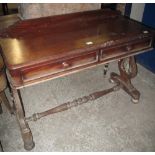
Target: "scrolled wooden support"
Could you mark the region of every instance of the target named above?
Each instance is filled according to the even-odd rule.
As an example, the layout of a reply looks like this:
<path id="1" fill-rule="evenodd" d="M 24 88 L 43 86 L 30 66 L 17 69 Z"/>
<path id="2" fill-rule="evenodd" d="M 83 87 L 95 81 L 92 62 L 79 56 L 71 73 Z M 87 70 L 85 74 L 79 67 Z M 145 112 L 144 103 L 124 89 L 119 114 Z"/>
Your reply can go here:
<path id="1" fill-rule="evenodd" d="M 84 97 L 73 100 L 73 101 L 62 104 L 61 105 L 51 109 L 44 112 L 38 113 L 36 113 L 31 116 L 27 118 L 26 119 L 27 123 L 29 121 L 36 121 L 41 118 L 46 116 L 49 115 L 63 111 L 70 109 L 73 107 L 86 103 L 89 101 L 95 100 L 96 99 L 111 92 L 115 91 L 119 89 L 119 85 L 117 85 L 113 87 L 112 88 L 101 91 L 96 92 Z"/>
<path id="2" fill-rule="evenodd" d="M 135 77 L 137 73 L 137 66 L 135 60 L 133 56 L 132 56 L 128 58 L 125 58 L 119 61 L 118 64 L 119 69 L 120 73 L 120 75 L 117 74 L 113 72 L 111 74 L 110 80 L 116 82 L 114 83 L 120 84 L 120 87 L 132 97 L 132 101 L 135 103 L 138 103 L 140 96 L 140 94 L 138 90 L 132 85 L 131 80 L 131 79 Z M 126 63 L 129 66 L 127 67 L 126 68 Z"/>

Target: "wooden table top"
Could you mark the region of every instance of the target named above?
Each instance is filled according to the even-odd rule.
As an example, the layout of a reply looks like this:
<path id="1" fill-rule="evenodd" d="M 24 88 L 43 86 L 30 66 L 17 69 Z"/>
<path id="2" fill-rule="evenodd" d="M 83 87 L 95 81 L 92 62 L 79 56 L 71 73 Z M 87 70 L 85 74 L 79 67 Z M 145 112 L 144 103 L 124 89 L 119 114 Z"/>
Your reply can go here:
<path id="1" fill-rule="evenodd" d="M 18 22 L 9 28 L 0 36 L 4 37 L 0 39 L 0 43 L 3 53 L 4 59 L 6 64 L 9 69 L 17 69 L 23 67 L 29 66 L 34 64 L 41 63 L 48 60 L 53 61 L 67 57 L 71 57 L 73 55 L 80 54 L 87 51 L 94 50 L 100 48 L 106 48 L 131 41 L 132 40 L 140 39 L 152 35 L 149 29 L 136 22 L 123 17 L 119 13 L 119 12 L 107 10 L 97 10 L 93 11 L 89 11 L 80 13 L 76 13 L 65 15 L 61 15 L 28 20 Z"/>

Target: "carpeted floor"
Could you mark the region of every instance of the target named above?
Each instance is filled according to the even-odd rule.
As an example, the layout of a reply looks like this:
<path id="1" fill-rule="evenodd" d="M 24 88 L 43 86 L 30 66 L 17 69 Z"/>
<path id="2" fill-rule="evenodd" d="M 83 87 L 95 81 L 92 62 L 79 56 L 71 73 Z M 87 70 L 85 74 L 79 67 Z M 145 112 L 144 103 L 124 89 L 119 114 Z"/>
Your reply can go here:
<path id="1" fill-rule="evenodd" d="M 36 122 L 29 123 L 30 127 L 32 131 L 35 143 L 35 148 L 31 151 L 155 151 L 155 79 L 155 75 L 138 65 L 139 72 L 137 76 L 133 81 L 136 88 L 141 91 L 141 96 L 139 104 L 133 104 L 130 97 L 120 89 L 118 92 L 112 93 L 96 100 L 60 113 L 55 114 L 44 118 Z M 113 85 L 108 83 L 109 72 L 116 71 L 117 66 L 114 62 L 110 66 L 108 74 L 106 78 L 103 77 L 103 66 L 84 71 L 64 77 L 26 88 L 22 89 L 21 92 L 26 111 L 26 117 L 34 113 L 43 111 L 60 104 L 91 93 L 100 90 L 111 87 Z M 23 144 L 21 137 L 19 128 L 15 118 L 8 113 L 4 107 L 4 112 L 0 117 L 0 138 L 5 152 L 6 151 L 24 151 Z"/>

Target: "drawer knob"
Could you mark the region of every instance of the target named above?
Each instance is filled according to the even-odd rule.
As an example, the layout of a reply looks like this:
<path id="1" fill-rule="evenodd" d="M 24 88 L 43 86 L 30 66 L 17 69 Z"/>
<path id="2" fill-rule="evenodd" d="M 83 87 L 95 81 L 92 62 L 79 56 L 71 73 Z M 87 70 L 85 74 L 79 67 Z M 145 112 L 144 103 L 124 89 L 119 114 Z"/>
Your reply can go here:
<path id="1" fill-rule="evenodd" d="M 66 68 L 70 66 L 67 62 L 63 62 L 62 64 L 64 68 Z"/>

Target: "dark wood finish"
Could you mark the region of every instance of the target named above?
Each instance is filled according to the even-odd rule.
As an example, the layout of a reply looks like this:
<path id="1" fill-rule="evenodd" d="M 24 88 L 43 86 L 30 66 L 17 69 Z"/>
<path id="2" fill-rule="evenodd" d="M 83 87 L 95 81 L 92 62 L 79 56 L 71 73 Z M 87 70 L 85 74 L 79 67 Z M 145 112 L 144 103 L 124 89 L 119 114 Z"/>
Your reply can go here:
<path id="1" fill-rule="evenodd" d="M 30 68 L 21 70 L 23 76 L 22 77 L 23 81 L 25 82 L 31 80 L 38 79 L 36 78 L 41 78 L 43 76 L 47 76 L 52 74 L 56 74 L 61 72 L 67 70 L 73 69 L 81 66 L 94 63 L 98 61 L 97 54 L 96 56 L 96 51 L 94 51 L 88 54 L 83 55 L 68 59 L 59 61 L 59 62 L 49 64 L 45 64 L 39 65 L 33 68 L 34 67 Z"/>
<path id="2" fill-rule="evenodd" d="M 92 51 L 96 51 L 96 57 L 99 57 L 99 63 L 102 63 L 102 59 L 104 54 L 106 54 L 106 59 L 112 59 L 114 62 L 114 57 L 120 58 L 120 56 L 127 57 L 132 51 L 134 55 L 142 49 L 147 49 L 151 48 L 152 36 L 149 29 L 135 22 L 125 18 L 121 16 L 118 12 L 114 11 L 106 10 L 99 10 L 95 11 L 89 11 L 82 13 L 75 13 L 67 15 L 61 15 L 50 17 L 20 21 L 6 30 L 5 32 L 0 35 L 4 38 L 0 40 L 3 53 L 4 59 L 8 69 L 13 79 L 15 87 L 21 87 L 36 82 L 39 77 L 39 82 L 42 77 L 41 74 L 45 77 L 44 73 L 45 69 L 48 74 L 47 79 L 60 75 L 60 70 L 62 71 L 61 75 L 66 70 L 61 68 L 60 63 L 67 61 L 72 58 L 84 55 Z M 43 73 L 39 73 L 37 77 L 38 66 L 45 66 Z M 32 70 L 31 74 L 24 75 L 26 70 Z M 51 72 L 51 66 L 53 66 L 56 65 L 55 70 Z M 35 78 L 31 76 L 35 74 Z M 83 64 L 83 66 L 89 66 L 84 64 Z M 72 71 L 73 69 L 71 66 L 70 68 Z M 69 71 L 69 68 L 65 69 Z M 45 78 L 42 79 L 44 82 Z M 74 68 L 77 70 L 77 67 Z M 58 69 L 56 72 L 56 68 Z M 56 75 L 54 74 L 59 73 Z"/>
<path id="3" fill-rule="evenodd" d="M 111 73 L 110 82 L 115 83 L 115 84 L 116 85 L 111 88 L 101 91 L 96 92 L 91 94 L 87 96 L 82 97 L 74 100 L 73 101 L 62 104 L 61 105 L 46 111 L 41 113 L 36 113 L 34 114 L 30 117 L 26 118 L 26 121 L 36 121 L 41 118 L 46 116 L 49 115 L 63 111 L 67 110 L 71 108 L 88 102 L 89 101 L 95 100 L 107 94 L 120 89 L 121 88 L 125 90 L 132 98 L 131 98 L 134 103 L 138 103 L 140 95 L 139 91 L 135 89 L 131 83 L 131 79 L 135 77 L 137 73 L 137 68 L 134 57 L 133 56 L 125 59 L 120 59 L 122 60 L 118 61 L 118 65 L 120 73 L 120 75 L 119 75 L 115 73 Z M 125 66 L 125 62 L 127 66 Z"/>
<path id="4" fill-rule="evenodd" d="M 131 96 L 133 102 L 135 103 L 139 101 L 140 94 L 138 90 L 134 88 L 130 80 L 135 77 L 137 72 L 136 64 L 134 59 L 134 55 L 150 50 L 153 44 L 154 34 L 152 30 L 136 22 L 121 16 L 119 12 L 108 10 L 96 10 L 94 11 L 90 11 L 79 13 L 75 13 L 64 15 L 54 16 L 28 20 L 23 21 L 19 21 L 15 24 L 4 30 L 0 34 L 1 38 L 0 41 L 1 49 L 7 69 L 7 76 L 11 86 L 17 118 L 20 127 L 25 149 L 29 150 L 34 147 L 33 137 L 30 129 L 28 125 L 28 121 L 35 120 L 48 115 L 66 110 L 76 106 L 98 98 L 104 95 L 120 88 L 121 88 Z M 93 93 L 87 96 L 68 102 L 44 112 L 34 114 L 27 118 L 25 118 L 24 107 L 18 90 L 27 86 L 63 76 L 102 64 L 107 64 L 112 61 L 118 61 L 118 66 L 120 73 L 120 75 L 111 72 L 110 81 L 116 84 L 115 86 L 109 89 Z M 106 68 L 103 73 L 106 74 Z"/>

